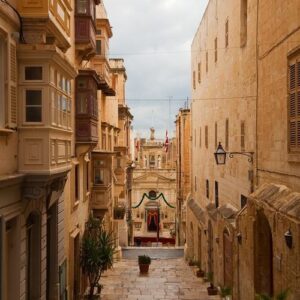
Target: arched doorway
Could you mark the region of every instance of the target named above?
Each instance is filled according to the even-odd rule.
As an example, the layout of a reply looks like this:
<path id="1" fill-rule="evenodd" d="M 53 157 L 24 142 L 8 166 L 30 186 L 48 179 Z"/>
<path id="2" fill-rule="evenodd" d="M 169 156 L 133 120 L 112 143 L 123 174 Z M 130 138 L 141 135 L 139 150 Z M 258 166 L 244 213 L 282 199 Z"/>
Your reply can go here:
<path id="1" fill-rule="evenodd" d="M 232 287 L 233 279 L 233 248 L 229 233 L 227 229 L 225 229 L 223 233 L 223 257 L 224 277 L 224 285 L 228 287 Z"/>
<path id="2" fill-rule="evenodd" d="M 26 259 L 27 257 L 26 266 L 27 275 L 26 278 L 26 299 L 30 300 L 33 299 L 40 299 L 40 288 L 41 284 L 40 273 L 41 249 L 41 226 L 40 215 L 37 213 L 31 213 L 26 221 Z"/>
<path id="3" fill-rule="evenodd" d="M 148 231 L 153 232 L 157 232 L 157 231 L 159 224 L 159 220 L 158 209 L 151 209 L 147 210 L 147 227 Z"/>
<path id="4" fill-rule="evenodd" d="M 256 220 L 254 224 L 254 275 L 255 293 L 264 293 L 270 296 L 273 296 L 273 245 L 271 228 L 267 219 L 263 212 L 258 212 Z"/>
<path id="5" fill-rule="evenodd" d="M 212 273 L 214 272 L 214 268 L 213 267 L 214 263 L 213 256 L 214 256 L 213 249 L 213 230 L 212 225 L 210 220 L 208 223 L 208 272 Z"/>

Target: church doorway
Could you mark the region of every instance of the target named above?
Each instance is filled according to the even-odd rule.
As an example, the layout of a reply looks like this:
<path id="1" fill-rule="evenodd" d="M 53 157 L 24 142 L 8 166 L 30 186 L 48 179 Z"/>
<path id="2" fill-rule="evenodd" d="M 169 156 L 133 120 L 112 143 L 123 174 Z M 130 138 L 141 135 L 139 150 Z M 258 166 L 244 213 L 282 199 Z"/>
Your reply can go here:
<path id="1" fill-rule="evenodd" d="M 158 209 L 149 209 L 147 212 L 147 227 L 148 231 L 153 232 L 157 232 L 159 224 L 159 218 Z"/>
<path id="2" fill-rule="evenodd" d="M 254 273 L 255 293 L 263 293 L 273 297 L 273 245 L 271 228 L 267 219 L 263 212 L 258 212 L 256 220 L 254 226 L 254 262 L 255 260 L 254 269 Z"/>

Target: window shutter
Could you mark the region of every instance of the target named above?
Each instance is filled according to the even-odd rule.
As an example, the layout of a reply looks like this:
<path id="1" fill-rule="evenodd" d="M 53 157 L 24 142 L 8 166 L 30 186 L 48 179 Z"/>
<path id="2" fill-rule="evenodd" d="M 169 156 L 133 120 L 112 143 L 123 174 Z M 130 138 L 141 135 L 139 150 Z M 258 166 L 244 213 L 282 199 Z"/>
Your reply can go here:
<path id="1" fill-rule="evenodd" d="M 4 289 L 2 288 L 4 285 L 3 275 L 5 275 L 2 273 L 3 269 L 3 259 L 4 255 L 3 250 L 3 244 L 1 241 L 0 246 L 0 300 L 4 299 Z M 0 240 L 3 241 L 4 241 L 4 220 L 3 216 L 0 215 Z"/>
<path id="2" fill-rule="evenodd" d="M 297 80 L 297 103 L 296 107 L 297 111 L 296 113 L 297 119 L 297 149 L 300 150 L 300 63 L 298 60 L 297 65 L 297 74 L 296 72 Z"/>
<path id="3" fill-rule="evenodd" d="M 9 80 L 8 97 L 9 101 L 8 102 L 8 126 L 11 128 L 15 128 L 17 125 L 17 63 L 16 46 L 12 41 L 9 45 Z"/>
<path id="4" fill-rule="evenodd" d="M 300 62 L 295 62 L 289 66 L 289 106 L 288 104 L 289 112 L 289 147 L 291 151 L 296 151 L 300 149 Z"/>

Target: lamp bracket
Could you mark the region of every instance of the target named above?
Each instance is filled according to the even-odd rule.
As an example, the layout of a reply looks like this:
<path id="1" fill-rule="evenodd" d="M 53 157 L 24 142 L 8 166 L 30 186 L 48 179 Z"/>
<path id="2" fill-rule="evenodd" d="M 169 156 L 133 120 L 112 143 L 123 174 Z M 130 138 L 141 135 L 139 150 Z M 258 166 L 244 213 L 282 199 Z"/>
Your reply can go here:
<path id="1" fill-rule="evenodd" d="M 228 152 L 229 157 L 232 158 L 235 156 L 233 155 L 243 155 L 248 157 L 248 162 L 253 163 L 253 158 L 254 152 Z"/>

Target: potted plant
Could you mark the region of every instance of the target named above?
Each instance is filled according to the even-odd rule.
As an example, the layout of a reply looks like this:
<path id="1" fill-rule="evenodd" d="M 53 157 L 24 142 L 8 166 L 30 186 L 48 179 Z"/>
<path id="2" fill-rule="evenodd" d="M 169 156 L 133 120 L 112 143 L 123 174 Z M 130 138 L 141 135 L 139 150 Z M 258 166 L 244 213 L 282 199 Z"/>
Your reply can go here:
<path id="1" fill-rule="evenodd" d="M 213 274 L 214 273 L 211 272 L 207 273 L 207 277 L 209 282 L 210 282 L 210 286 L 208 287 L 207 288 L 208 295 L 217 295 L 218 293 L 218 289 L 214 286 L 213 279 Z"/>
<path id="2" fill-rule="evenodd" d="M 205 276 L 205 272 L 201 269 L 201 262 L 198 262 L 197 264 L 198 270 L 196 272 L 196 276 L 202 278 Z"/>
<path id="3" fill-rule="evenodd" d="M 147 274 L 149 270 L 149 266 L 151 263 L 151 258 L 149 256 L 145 255 L 140 255 L 142 256 L 138 256 L 138 262 L 141 275 L 142 274 Z"/>
<path id="4" fill-rule="evenodd" d="M 117 220 L 123 220 L 125 215 L 125 207 L 121 206 L 118 206 L 114 207 L 114 219 Z"/>
<path id="5" fill-rule="evenodd" d="M 256 294 L 256 300 L 273 300 L 271 299 L 278 300 L 286 300 L 288 296 L 289 292 L 289 289 L 286 289 L 282 291 L 273 298 L 270 296 L 266 294 Z"/>
<path id="6" fill-rule="evenodd" d="M 191 266 L 196 266 L 197 264 L 197 262 L 195 260 L 191 259 L 188 260 L 188 265 Z"/>
<path id="7" fill-rule="evenodd" d="M 230 297 L 232 294 L 232 289 L 230 287 L 224 286 L 220 286 L 220 293 L 221 299 L 225 300 L 229 300 L 231 299 Z"/>
<path id="8" fill-rule="evenodd" d="M 90 216 L 87 222 L 81 245 L 80 262 L 82 269 L 83 274 L 87 276 L 89 284 L 88 294 L 84 297 L 89 300 L 94 299 L 100 299 L 100 295 L 102 286 L 99 282 L 104 271 L 109 268 L 113 265 L 113 257 L 115 252 L 115 248 L 114 241 L 112 234 L 105 231 L 102 225 L 99 220 Z"/>

